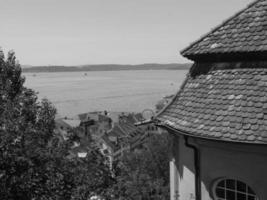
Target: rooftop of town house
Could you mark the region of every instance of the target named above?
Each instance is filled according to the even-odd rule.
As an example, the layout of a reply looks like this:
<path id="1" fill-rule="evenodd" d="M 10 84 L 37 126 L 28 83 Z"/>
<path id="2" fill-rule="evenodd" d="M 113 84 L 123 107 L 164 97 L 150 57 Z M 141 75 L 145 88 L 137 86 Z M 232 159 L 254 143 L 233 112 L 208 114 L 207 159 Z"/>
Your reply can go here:
<path id="1" fill-rule="evenodd" d="M 69 125 L 69 126 L 73 128 L 81 126 L 80 125 L 81 121 L 76 119 L 62 119 L 62 121 Z"/>
<path id="2" fill-rule="evenodd" d="M 225 54 L 241 53 L 258 52 L 258 55 L 262 54 L 266 55 L 267 49 L 267 0 L 257 0 L 249 5 L 248 7 L 241 11 L 224 22 L 209 33 L 204 36 L 198 40 L 182 51 L 182 55 L 190 59 L 194 60 L 201 57 L 201 56 Z"/>
<path id="3" fill-rule="evenodd" d="M 157 115 L 156 120 L 160 124 L 176 131 L 190 136 L 216 140 L 258 144 L 267 144 L 267 60 L 267 0 L 257 0 L 248 7 L 237 14 L 233 17 L 182 52 L 184 56 L 195 59 L 195 63 L 192 67 L 185 81 L 180 90 L 170 104 L 167 106 Z M 236 60 L 237 53 L 247 52 L 250 60 L 248 60 L 243 56 Z M 208 55 L 210 62 L 203 62 L 202 58 L 197 55 Z M 218 53 L 221 53 L 222 59 L 216 60 Z M 264 55 L 265 59 L 259 58 L 258 55 Z M 228 61 L 223 59 L 228 56 Z"/>
<path id="4" fill-rule="evenodd" d="M 115 123 L 113 128 L 107 133 L 102 136 L 102 138 L 107 145 L 115 151 L 116 151 L 121 148 L 121 145 L 125 144 L 123 143 L 130 144 L 133 142 L 135 142 L 144 134 L 143 132 L 140 128 L 136 127 L 132 121 L 120 121 L 122 122 Z"/>
<path id="5" fill-rule="evenodd" d="M 57 126 L 60 127 L 71 128 L 69 129 L 74 128 L 75 128 L 79 126 L 81 121 L 77 119 L 73 118 L 59 118 L 55 120 Z"/>
<path id="6" fill-rule="evenodd" d="M 79 114 L 78 117 L 81 121 L 93 120 L 98 121 L 108 121 L 109 119 L 109 117 L 107 115 L 106 116 L 104 112 L 96 111 L 95 112 L 91 112 Z"/>
<path id="7" fill-rule="evenodd" d="M 89 119 L 92 119 L 96 121 L 109 121 L 110 119 L 115 123 L 119 121 L 120 120 L 125 119 L 126 121 L 130 121 L 133 123 L 135 123 L 144 120 L 142 115 L 141 113 L 123 112 L 109 112 L 105 111 L 103 112 L 99 111 L 95 111 L 93 112 L 83 113 L 78 115 L 77 118 L 78 119 L 82 121 L 85 121 Z"/>

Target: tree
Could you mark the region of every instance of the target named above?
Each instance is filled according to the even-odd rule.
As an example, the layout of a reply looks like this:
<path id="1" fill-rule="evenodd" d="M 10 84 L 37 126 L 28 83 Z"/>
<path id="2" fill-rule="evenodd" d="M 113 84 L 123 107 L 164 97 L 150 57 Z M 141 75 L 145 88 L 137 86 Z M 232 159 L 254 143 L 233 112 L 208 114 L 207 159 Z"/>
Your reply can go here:
<path id="1" fill-rule="evenodd" d="M 117 174 L 116 179 L 117 183 L 113 185 L 112 189 L 116 198 L 114 199 L 137 200 L 165 200 L 169 199 L 169 140 L 168 135 L 164 134 L 159 135 L 154 135 L 149 137 L 144 145 L 143 149 L 138 149 L 130 152 L 126 152 L 121 160 L 115 170 Z"/>
<path id="2" fill-rule="evenodd" d="M 83 159 L 76 157 L 71 159 L 68 157 L 72 141 L 60 142 L 54 132 L 56 108 L 46 99 L 38 101 L 37 94 L 32 90 L 25 87 L 24 84 L 25 79 L 21 76 L 21 68 L 16 59 L 14 52 L 9 52 L 6 59 L 2 50 L 0 53 L 0 193 L 1 199 L 5 200 L 67 200 L 78 199 L 85 200 L 94 194 L 99 194 L 106 195 L 102 192 L 112 179 L 108 167 L 103 164 L 103 157 L 100 156 L 95 149 L 91 148 L 88 152 L 87 158 Z"/>

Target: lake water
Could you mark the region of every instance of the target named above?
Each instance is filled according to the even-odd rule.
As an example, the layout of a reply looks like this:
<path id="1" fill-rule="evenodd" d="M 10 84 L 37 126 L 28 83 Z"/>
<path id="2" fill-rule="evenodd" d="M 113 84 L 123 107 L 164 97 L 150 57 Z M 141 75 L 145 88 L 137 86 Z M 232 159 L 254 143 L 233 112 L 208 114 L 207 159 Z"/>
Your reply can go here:
<path id="1" fill-rule="evenodd" d="M 142 70 L 138 71 L 108 71 L 86 72 L 69 72 L 47 73 L 36 73 L 35 77 L 32 73 L 24 73 L 26 80 L 26 86 L 39 92 L 39 98 L 47 98 L 54 103 L 58 111 L 59 116 L 72 116 L 81 113 L 92 111 L 103 111 L 103 110 L 124 112 L 139 112 L 147 108 L 154 108 L 155 104 L 164 96 L 176 93 L 183 81 L 187 72 L 186 70 Z"/>

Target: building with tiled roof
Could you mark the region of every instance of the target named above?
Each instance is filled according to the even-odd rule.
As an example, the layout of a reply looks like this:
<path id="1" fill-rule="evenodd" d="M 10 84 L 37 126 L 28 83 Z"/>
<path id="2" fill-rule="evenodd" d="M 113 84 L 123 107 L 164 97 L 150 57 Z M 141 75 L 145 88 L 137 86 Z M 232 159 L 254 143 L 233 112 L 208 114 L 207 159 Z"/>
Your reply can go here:
<path id="1" fill-rule="evenodd" d="M 122 156 L 124 151 L 128 151 L 133 150 L 141 146 L 145 139 L 148 135 L 146 131 L 140 127 L 135 126 L 135 123 L 140 122 L 137 120 L 143 120 L 142 116 L 139 114 L 132 113 L 124 114 L 126 113 L 121 113 L 118 117 L 118 122 L 114 123 L 113 128 L 101 136 L 100 143 L 100 150 L 106 157 L 107 155 L 111 168 L 114 161 L 118 161 L 121 156 Z"/>
<path id="2" fill-rule="evenodd" d="M 182 51 L 182 55 L 194 62 L 184 82 L 179 91 L 173 99 L 155 118 L 157 125 L 166 129 L 173 135 L 173 148 L 171 164 L 171 199 L 222 200 L 263 200 L 267 199 L 267 192 L 265 188 L 267 184 L 267 173 L 265 169 L 267 165 L 267 0 L 257 0 L 230 18 Z"/>

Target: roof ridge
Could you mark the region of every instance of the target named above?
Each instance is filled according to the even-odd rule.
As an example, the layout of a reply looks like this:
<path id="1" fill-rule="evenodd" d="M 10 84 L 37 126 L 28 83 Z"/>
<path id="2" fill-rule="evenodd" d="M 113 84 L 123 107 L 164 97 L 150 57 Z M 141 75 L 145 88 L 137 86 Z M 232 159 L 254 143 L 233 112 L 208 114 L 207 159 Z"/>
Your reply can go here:
<path id="1" fill-rule="evenodd" d="M 248 9 L 250 8 L 259 2 L 263 0 L 257 0 L 253 2 L 252 2 L 249 4 L 243 9 L 242 9 L 232 16 L 228 18 L 214 28 L 212 28 L 209 32 L 205 34 L 195 41 L 189 44 L 189 46 L 184 49 L 180 51 L 181 55 L 183 55 L 184 56 L 186 51 L 191 48 L 196 44 L 200 42 L 206 38 L 206 37 L 212 33 L 213 33 L 219 29 L 230 21 L 238 16 Z"/>

